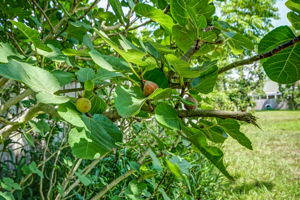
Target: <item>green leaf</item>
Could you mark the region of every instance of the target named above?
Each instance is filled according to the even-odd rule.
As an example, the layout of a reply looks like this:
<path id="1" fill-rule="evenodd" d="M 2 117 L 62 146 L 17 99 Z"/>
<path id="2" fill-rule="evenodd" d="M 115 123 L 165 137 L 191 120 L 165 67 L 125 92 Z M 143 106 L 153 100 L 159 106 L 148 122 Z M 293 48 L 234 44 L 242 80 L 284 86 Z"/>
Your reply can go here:
<path id="1" fill-rule="evenodd" d="M 234 32 L 223 32 L 223 34 L 227 37 L 227 41 L 230 47 L 233 51 L 235 54 L 239 54 L 243 52 L 244 49 L 254 50 L 254 46 L 252 42 L 252 41 L 245 36 L 241 34 Z"/>
<path id="2" fill-rule="evenodd" d="M 91 110 L 88 112 L 91 114 L 100 114 L 104 112 L 106 110 L 107 106 L 107 105 L 104 100 L 97 95 L 91 92 L 86 91 L 85 93 L 85 97 L 89 99 L 91 102 Z"/>
<path id="3" fill-rule="evenodd" d="M 15 199 L 12 193 L 10 192 L 0 192 L 0 197 L 4 198 L 6 200 L 15 200 Z"/>
<path id="4" fill-rule="evenodd" d="M 109 45 L 117 52 L 128 62 L 136 64 L 141 66 L 145 66 L 149 64 L 142 59 L 147 55 L 148 54 L 144 52 L 139 50 L 133 49 L 127 50 L 129 51 L 125 51 L 119 48 L 117 44 L 112 41 L 105 33 L 96 29 L 93 30 Z"/>
<path id="5" fill-rule="evenodd" d="M 150 158 L 151 156 L 153 168 L 158 171 L 162 171 L 163 168 L 159 160 L 155 154 L 151 149 L 148 150 L 149 154 Z"/>
<path id="6" fill-rule="evenodd" d="M 190 64 L 187 62 L 180 59 L 176 56 L 171 54 L 169 54 L 164 57 L 167 59 L 167 60 L 174 68 L 177 73 L 184 78 L 195 78 L 199 76 L 201 72 L 200 71 L 199 69 L 194 67 L 195 68 L 190 67 Z"/>
<path id="7" fill-rule="evenodd" d="M 263 61 L 263 66 L 266 73 L 270 79 L 274 81 L 282 84 L 286 84 L 293 83 L 299 80 L 300 80 L 300 44 L 297 44 L 288 48 L 287 48 L 271 57 L 264 62 Z"/>
<path id="8" fill-rule="evenodd" d="M 32 29 L 28 27 L 22 23 L 21 22 L 17 22 L 10 20 L 10 21 L 13 25 L 17 26 L 18 29 L 32 42 L 36 49 L 37 48 L 46 51 L 51 52 L 51 47 L 50 49 L 47 45 L 43 44 L 40 38 L 39 32 L 36 30 Z"/>
<path id="9" fill-rule="evenodd" d="M 78 81 L 83 82 L 87 81 L 88 80 L 93 80 L 95 76 L 95 71 L 93 69 L 89 68 L 80 68 L 80 70 L 75 73 L 77 76 Z"/>
<path id="10" fill-rule="evenodd" d="M 258 46 L 258 53 L 261 54 L 269 51 L 284 43 L 289 41 L 293 39 L 295 36 L 291 29 L 287 26 L 281 26 L 276 28 L 263 37 L 260 42 Z"/>
<path id="11" fill-rule="evenodd" d="M 10 178 L 6 177 L 4 177 L 1 181 L 1 187 L 6 190 L 10 191 L 15 190 L 21 190 L 21 188 L 19 184 L 14 182 L 14 180 Z"/>
<path id="12" fill-rule="evenodd" d="M 181 125 L 181 121 L 178 116 L 176 110 L 171 106 L 165 103 L 160 103 L 156 106 L 155 111 L 155 117 L 158 123 L 168 128 L 176 130 L 180 130 Z"/>
<path id="13" fill-rule="evenodd" d="M 92 80 L 97 81 L 111 80 L 112 78 L 119 77 L 124 77 L 124 75 L 123 74 L 118 72 L 114 72 L 108 71 L 102 68 L 100 68 L 95 75 L 94 79 Z"/>
<path id="14" fill-rule="evenodd" d="M 211 61 L 209 62 L 205 62 L 202 67 L 201 70 L 200 76 L 192 80 L 191 85 L 192 85 L 191 92 L 192 93 L 196 94 L 200 92 L 201 93 L 207 94 L 213 91 L 213 89 L 217 79 L 218 73 L 217 61 Z"/>
<path id="15" fill-rule="evenodd" d="M 75 172 L 75 174 L 78 178 L 81 183 L 85 186 L 87 186 L 93 183 L 92 182 L 87 176 L 86 176 L 80 172 Z"/>
<path id="16" fill-rule="evenodd" d="M 159 88 L 155 90 L 148 98 L 148 99 L 152 99 L 155 100 L 168 98 L 170 97 L 172 93 L 172 89 L 171 88 L 167 88 L 163 89 L 161 88 Z"/>
<path id="17" fill-rule="evenodd" d="M 190 27 L 178 25 L 174 25 L 172 30 L 174 39 L 176 43 L 176 44 L 183 52 L 187 52 L 194 44 L 197 38 L 197 33 L 195 29 L 193 29 L 190 25 Z"/>
<path id="18" fill-rule="evenodd" d="M 114 148 L 117 148 L 116 143 L 118 142 L 122 142 L 122 134 L 118 127 L 111 121 L 103 115 L 96 114 L 91 118 L 83 115 L 81 116 L 82 120 L 85 124 L 86 129 L 77 129 L 75 128 L 70 131 L 69 136 L 69 143 L 72 149 L 73 154 L 78 158 L 89 159 L 94 159 L 98 158 L 105 153 L 110 151 Z"/>
<path id="19" fill-rule="evenodd" d="M 130 69 L 127 63 L 119 58 L 113 56 L 109 56 L 101 54 L 97 51 L 95 50 L 93 50 L 89 52 L 89 53 L 94 62 L 102 68 L 108 71 L 130 72 Z"/>
<path id="20" fill-rule="evenodd" d="M 171 0 L 170 5 L 170 7 L 171 13 L 173 17 L 180 25 L 184 26 L 188 23 L 189 17 L 188 13 L 187 12 L 187 5 L 186 0 Z"/>
<path id="21" fill-rule="evenodd" d="M 300 4 L 299 0 L 289 0 L 287 1 L 286 1 L 285 5 L 290 9 L 294 11 L 299 13 L 300 15 Z"/>
<path id="22" fill-rule="evenodd" d="M 74 104 L 70 102 L 67 103 L 59 105 L 58 109 L 57 111 L 60 117 L 66 121 L 74 126 L 79 127 L 85 127 L 85 125 L 81 118 L 81 113 L 78 112 Z"/>
<path id="23" fill-rule="evenodd" d="M 190 142 L 198 148 L 201 153 L 217 167 L 226 177 L 232 180 L 233 180 L 233 178 L 228 172 L 223 162 L 223 152 L 218 148 L 213 146 L 209 146 L 206 140 L 205 134 L 200 130 L 198 129 L 186 127 L 183 127 L 183 131 L 187 134 L 188 137 Z"/>
<path id="24" fill-rule="evenodd" d="M 296 14 L 295 12 L 289 12 L 287 15 L 288 18 L 292 25 L 296 30 L 300 30 L 300 14 Z"/>
<path id="25" fill-rule="evenodd" d="M 300 54 L 298 53 L 300 48 L 300 44 L 296 44 L 283 50 L 271 57 L 262 61 L 264 69 L 270 79 L 276 82 L 284 84 L 293 83 L 300 79 Z M 282 26 L 273 30 L 264 37 L 260 42 L 258 46 L 258 50 L 260 54 L 267 52 L 286 42 L 292 40 L 295 36 L 291 29 L 287 26 Z"/>
<path id="26" fill-rule="evenodd" d="M 28 166 L 26 166 L 30 172 L 36 174 L 42 178 L 44 177 L 42 171 L 39 170 L 35 162 L 31 162 Z"/>
<path id="27" fill-rule="evenodd" d="M 41 68 L 32 66 L 26 63 L 19 62 L 12 59 L 9 63 L 5 64 L 0 64 L 0 75 L 1 75 L 7 78 L 12 79 L 23 82 L 36 92 L 44 92 L 53 93 L 60 89 L 60 85 L 57 79 L 49 72 Z"/>
<path id="28" fill-rule="evenodd" d="M 51 93 L 45 92 L 39 92 L 36 96 L 37 101 L 41 103 L 48 104 L 60 104 L 68 102 L 70 99 L 69 97 L 65 96 L 61 96 L 55 95 Z"/>
<path id="29" fill-rule="evenodd" d="M 128 117 L 133 116 L 139 113 L 142 106 L 145 102 L 148 99 L 144 98 L 138 98 L 137 96 L 133 95 L 131 90 L 126 89 L 120 86 L 117 86 L 116 88 L 115 99 L 115 106 L 119 115 L 123 117 Z"/>
<path id="30" fill-rule="evenodd" d="M 154 82 L 161 88 L 168 88 L 168 80 L 166 76 L 162 70 L 157 68 L 150 71 L 147 71 L 143 76 L 145 80 L 148 80 Z"/>
<path id="31" fill-rule="evenodd" d="M 204 32 L 205 31 L 200 31 L 199 34 L 200 39 L 203 41 L 210 42 L 214 42 L 217 38 L 217 37 L 216 33 L 212 31 L 208 31 Z"/>
<path id="32" fill-rule="evenodd" d="M 180 171 L 179 167 L 175 162 L 175 164 L 168 160 L 166 160 L 166 163 L 171 172 L 178 178 L 180 179 L 183 178 L 183 177 Z"/>
<path id="33" fill-rule="evenodd" d="M 274 81 L 279 83 L 286 84 L 295 82 L 300 79 L 300 54 L 298 53 L 300 50 L 300 44 L 296 44 L 283 50 L 271 57 L 267 59 L 262 61 L 264 69 L 269 78 Z M 285 42 L 292 40 L 295 36 L 292 31 L 288 26 L 282 26 L 273 30 L 266 35 L 260 42 L 258 48 L 260 54 L 267 52 Z"/>
<path id="34" fill-rule="evenodd" d="M 23 58 L 25 57 L 21 55 L 10 45 L 11 44 L 5 43 L 0 42 L 0 63 L 7 63 L 8 61 L 8 57 L 13 56 L 17 57 L 22 59 Z"/>
<path id="35" fill-rule="evenodd" d="M 138 3 L 135 8 L 136 13 L 143 16 L 151 19 L 156 22 L 157 22 L 166 30 L 170 33 L 172 32 L 172 27 L 174 24 L 172 18 L 164 13 L 162 10 L 158 9 L 146 4 Z"/>
<path id="36" fill-rule="evenodd" d="M 94 141 L 90 138 L 90 133 L 89 133 L 84 129 L 79 130 L 75 128 L 73 128 L 69 133 L 69 137 L 68 142 L 72 150 L 73 155 L 77 157 L 77 158 L 88 159 L 96 159 L 100 157 L 102 152 L 107 152 L 106 148 L 104 151 L 102 150 L 102 146 Z"/>
<path id="37" fill-rule="evenodd" d="M 66 62 L 67 58 L 59 49 L 54 47 L 53 45 L 49 44 L 46 45 L 52 50 L 51 52 L 42 50 L 43 49 L 37 49 L 37 53 L 56 62 Z"/>
<path id="38" fill-rule="evenodd" d="M 121 2 L 120 4 L 119 0 L 109 0 L 109 2 L 112 7 L 112 8 L 120 22 L 123 23 L 124 14 L 122 9 Z"/>
<path id="39" fill-rule="evenodd" d="M 56 78 L 59 82 L 61 87 L 62 86 L 63 86 L 69 83 L 71 83 L 74 78 L 74 74 L 72 73 L 59 70 L 56 70 L 51 73 L 56 77 Z"/>
<path id="40" fill-rule="evenodd" d="M 252 146 L 251 142 L 248 138 L 244 133 L 240 132 L 240 125 L 236 120 L 232 119 L 217 119 L 218 123 L 226 132 L 229 135 L 236 140 L 242 145 L 251 150 L 253 149 Z"/>

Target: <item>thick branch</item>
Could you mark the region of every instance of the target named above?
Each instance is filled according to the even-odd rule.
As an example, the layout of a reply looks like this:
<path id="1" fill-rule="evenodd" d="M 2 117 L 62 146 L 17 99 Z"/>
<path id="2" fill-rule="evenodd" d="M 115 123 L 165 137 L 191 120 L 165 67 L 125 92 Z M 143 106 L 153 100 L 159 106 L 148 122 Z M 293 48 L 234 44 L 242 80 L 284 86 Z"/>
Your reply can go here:
<path id="1" fill-rule="evenodd" d="M 298 36 L 291 40 L 273 49 L 272 50 L 262 54 L 256 55 L 247 59 L 235 62 L 228 65 L 224 67 L 219 69 L 219 74 L 220 74 L 227 71 L 242 65 L 250 64 L 256 61 L 266 58 L 270 57 L 291 46 L 292 46 L 297 43 L 300 42 L 300 36 Z"/>
<path id="2" fill-rule="evenodd" d="M 0 106 L 0 114 L 2 114 L 6 112 L 11 106 L 16 104 L 26 97 L 34 93 L 33 92 L 31 89 L 28 89 L 26 90 L 22 93 L 17 96 L 10 99 L 4 104 Z"/>
<path id="3" fill-rule="evenodd" d="M 178 112 L 178 113 L 181 118 L 198 117 L 216 117 L 225 119 L 228 118 L 237 119 L 235 120 L 243 121 L 256 125 L 256 118 L 251 113 L 243 112 L 224 111 L 216 110 L 202 110 L 196 109 L 194 110 L 182 110 Z"/>

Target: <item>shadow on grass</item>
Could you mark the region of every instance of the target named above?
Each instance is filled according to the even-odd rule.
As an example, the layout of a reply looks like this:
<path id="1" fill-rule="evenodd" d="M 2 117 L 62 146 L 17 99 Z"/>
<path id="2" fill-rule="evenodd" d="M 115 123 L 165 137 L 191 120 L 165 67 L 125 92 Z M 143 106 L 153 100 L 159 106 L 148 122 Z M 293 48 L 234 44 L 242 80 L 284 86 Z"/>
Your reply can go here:
<path id="1" fill-rule="evenodd" d="M 254 189 L 260 189 L 264 188 L 268 190 L 269 191 L 271 191 L 274 186 L 275 185 L 271 182 L 263 181 L 254 181 L 256 182 L 248 183 L 244 184 L 240 186 L 234 187 L 232 191 L 234 193 L 242 194 L 249 193 L 249 191 L 250 191 Z"/>

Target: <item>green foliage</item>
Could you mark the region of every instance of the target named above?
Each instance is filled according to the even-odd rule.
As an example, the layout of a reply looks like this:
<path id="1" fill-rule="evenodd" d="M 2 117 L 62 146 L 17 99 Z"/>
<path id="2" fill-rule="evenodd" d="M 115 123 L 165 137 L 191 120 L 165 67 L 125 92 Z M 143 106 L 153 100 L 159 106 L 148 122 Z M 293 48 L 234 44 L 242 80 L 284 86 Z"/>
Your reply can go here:
<path id="1" fill-rule="evenodd" d="M 219 111 L 212 115 L 210 110 L 224 108 L 233 109 L 223 92 L 215 93 L 220 87 L 220 77 L 226 80 L 219 70 L 226 62 L 254 54 L 257 42 L 247 31 L 242 31 L 240 26 L 229 20 L 223 21 L 215 15 L 215 5 L 213 1 L 204 0 L 138 1 L 130 1 L 108 0 L 107 9 L 99 8 L 98 1 L 43 1 L 0 1 L 0 25 L 0 62 L 1 114 L 0 137 L 3 149 L 0 155 L 1 189 L 0 196 L 7 199 L 101 199 L 216 199 L 216 191 L 219 177 L 214 170 L 213 165 L 227 178 L 234 179 L 224 164 L 222 146 L 229 136 L 248 149 L 252 149 L 251 141 L 241 132 L 238 120 L 247 121 L 239 116 L 248 113 L 239 113 L 227 116 L 227 112 Z M 299 80 L 299 37 L 290 28 L 282 26 L 265 35 L 258 46 L 258 53 L 263 54 L 294 38 L 294 43 L 261 61 L 268 77 L 280 83 L 291 83 Z M 9 164 L 2 162 L 2 153 L 6 153 L 12 158 L 15 153 L 11 144 L 17 143 L 14 136 L 20 137 L 25 142 L 20 144 L 21 160 L 15 159 Z M 78 97 L 90 99 L 91 109 L 86 113 L 79 113 L 74 105 Z M 294 11 L 289 16 L 295 29 L 298 29 L 298 2 L 288 1 L 286 5 Z M 184 98 L 191 94 L 197 99 L 200 109 L 191 110 L 183 109 Z M 249 6 L 248 2 L 232 1 L 233 5 L 237 3 L 243 8 L 253 9 L 256 13 L 261 10 L 260 5 Z M 144 83 L 151 81 L 156 84 L 153 93 L 144 95 Z M 261 17 L 274 17 L 274 9 L 270 8 Z M 247 96 L 248 90 L 235 96 L 235 100 Z M 262 1 L 263 7 L 272 1 Z M 262 29 L 263 25 L 256 26 L 252 29 Z M 254 60 L 250 58 L 246 64 L 251 64 Z M 242 9 L 239 14 L 249 12 Z"/>

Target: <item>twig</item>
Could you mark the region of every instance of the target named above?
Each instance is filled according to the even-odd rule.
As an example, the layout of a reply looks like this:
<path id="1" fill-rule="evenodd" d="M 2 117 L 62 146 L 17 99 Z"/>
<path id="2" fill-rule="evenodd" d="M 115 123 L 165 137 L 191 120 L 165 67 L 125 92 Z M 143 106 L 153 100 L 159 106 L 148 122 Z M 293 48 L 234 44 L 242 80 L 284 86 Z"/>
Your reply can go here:
<path id="1" fill-rule="evenodd" d="M 50 20 L 47 15 L 44 11 L 35 0 L 32 1 L 33 3 L 40 11 L 45 18 L 48 23 L 50 27 L 52 32 L 54 32 L 54 28 Z"/>
<path id="2" fill-rule="evenodd" d="M 98 193 L 93 197 L 92 196 L 91 200 L 98 200 L 100 199 L 110 190 L 122 181 L 131 175 L 135 173 L 136 170 L 129 170 L 124 174 L 115 179 L 107 185 Z M 148 154 L 148 150 L 147 150 L 138 161 L 139 165 L 140 163 L 141 165 Z"/>

